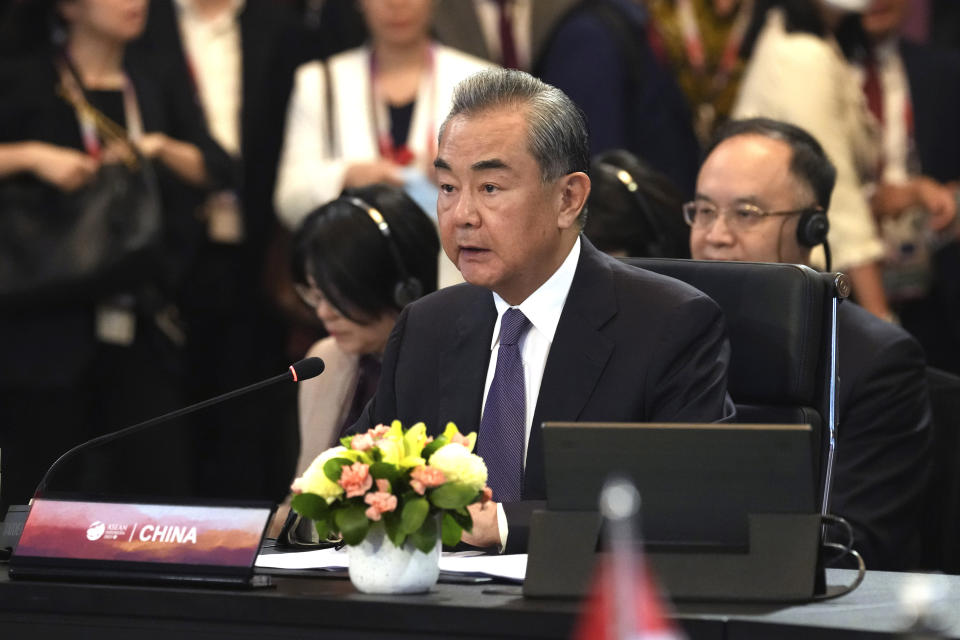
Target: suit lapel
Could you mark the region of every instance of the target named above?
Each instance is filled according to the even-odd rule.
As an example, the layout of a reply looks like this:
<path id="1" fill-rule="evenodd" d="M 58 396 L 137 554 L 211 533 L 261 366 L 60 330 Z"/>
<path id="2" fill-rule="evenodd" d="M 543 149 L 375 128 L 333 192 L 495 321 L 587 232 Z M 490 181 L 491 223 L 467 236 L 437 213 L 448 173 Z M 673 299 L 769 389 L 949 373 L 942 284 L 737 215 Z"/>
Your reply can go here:
<path id="1" fill-rule="evenodd" d="M 450 344 L 441 351 L 438 370 L 439 394 L 437 429 L 442 430 L 447 421 L 455 421 L 461 432 L 478 431 L 484 386 L 491 353 L 490 344 L 493 328 L 496 318 L 496 311 L 492 296 L 488 290 L 476 288 L 477 294 L 471 302 L 463 306 L 455 320 L 454 337 Z"/>
<path id="2" fill-rule="evenodd" d="M 613 351 L 614 342 L 601 333 L 601 328 L 618 311 L 612 275 L 600 252 L 581 235 L 581 255 L 547 360 L 541 384 L 528 447 L 524 494 L 536 497 L 544 493 L 543 463 L 542 422 L 550 420 L 577 420 L 587 403 Z"/>

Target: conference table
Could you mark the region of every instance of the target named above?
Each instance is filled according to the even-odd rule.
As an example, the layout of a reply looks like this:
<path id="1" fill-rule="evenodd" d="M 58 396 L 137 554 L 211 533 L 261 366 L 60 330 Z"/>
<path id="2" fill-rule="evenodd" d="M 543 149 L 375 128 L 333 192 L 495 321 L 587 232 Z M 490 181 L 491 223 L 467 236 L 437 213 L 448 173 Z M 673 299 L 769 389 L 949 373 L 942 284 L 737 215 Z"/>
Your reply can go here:
<path id="1" fill-rule="evenodd" d="M 299 638 L 391 639 L 424 638 L 470 639 L 491 638 L 568 638 L 576 624 L 580 604 L 572 601 L 524 599 L 518 585 L 439 583 L 426 595 L 378 596 L 358 594 L 347 579 L 319 574 L 273 575 L 274 587 L 245 590 L 203 587 L 122 585 L 82 582 L 11 581 L 0 564 L 0 636 L 3 640 L 57 638 L 168 640 L 255 638 L 292 640 Z M 795 638 L 898 638 L 907 623 L 898 596 L 915 574 L 868 572 L 860 588 L 834 600 L 798 605 L 674 603 L 675 617 L 690 639 Z M 940 577 L 944 591 L 939 603 L 945 637 L 960 638 L 960 576 Z M 853 571 L 828 570 L 828 584 L 847 584 L 853 580 Z"/>

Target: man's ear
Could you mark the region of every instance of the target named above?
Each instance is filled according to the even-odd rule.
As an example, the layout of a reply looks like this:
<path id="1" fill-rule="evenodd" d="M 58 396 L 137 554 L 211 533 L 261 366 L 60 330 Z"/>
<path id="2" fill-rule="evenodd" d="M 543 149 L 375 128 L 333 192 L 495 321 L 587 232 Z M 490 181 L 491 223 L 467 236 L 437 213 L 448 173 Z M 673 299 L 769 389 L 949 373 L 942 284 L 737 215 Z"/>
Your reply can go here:
<path id="1" fill-rule="evenodd" d="M 559 188 L 560 208 L 558 212 L 558 227 L 565 230 L 576 224 L 578 216 L 585 205 L 591 189 L 591 181 L 585 172 L 574 172 L 559 178 Z"/>

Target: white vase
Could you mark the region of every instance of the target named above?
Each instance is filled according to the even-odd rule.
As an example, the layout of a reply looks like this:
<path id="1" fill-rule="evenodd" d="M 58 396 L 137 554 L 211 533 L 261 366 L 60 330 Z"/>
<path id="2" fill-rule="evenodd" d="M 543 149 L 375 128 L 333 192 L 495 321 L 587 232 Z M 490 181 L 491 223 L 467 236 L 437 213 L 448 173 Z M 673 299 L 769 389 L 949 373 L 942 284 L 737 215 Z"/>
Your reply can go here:
<path id="1" fill-rule="evenodd" d="M 441 551 L 439 539 L 430 553 L 423 553 L 408 540 L 398 549 L 386 535 L 382 523 L 373 523 L 365 539 L 358 545 L 348 545 L 349 569 L 349 577 L 354 586 L 363 593 L 378 594 L 419 593 L 427 591 L 437 582 L 439 571 L 439 562 Z"/>

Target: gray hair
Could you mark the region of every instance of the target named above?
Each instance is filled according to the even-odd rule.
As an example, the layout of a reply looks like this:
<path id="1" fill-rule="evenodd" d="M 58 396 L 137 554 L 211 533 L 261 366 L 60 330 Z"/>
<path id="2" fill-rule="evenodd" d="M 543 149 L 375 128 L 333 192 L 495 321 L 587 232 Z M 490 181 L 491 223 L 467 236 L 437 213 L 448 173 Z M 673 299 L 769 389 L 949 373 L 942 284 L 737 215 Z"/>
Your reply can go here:
<path id="1" fill-rule="evenodd" d="M 560 90 L 521 71 L 497 68 L 478 72 L 462 80 L 455 88 L 451 110 L 440 128 L 438 139 L 442 139 L 447 123 L 457 115 L 473 115 L 496 108 L 521 105 L 526 106 L 526 118 L 528 125 L 529 149 L 540 167 L 542 182 L 547 183 L 572 172 L 589 172 L 589 147 L 586 120 L 581 110 Z"/>

